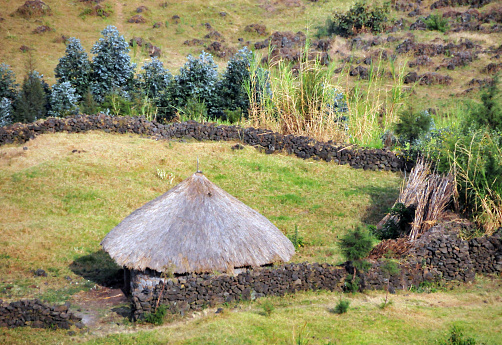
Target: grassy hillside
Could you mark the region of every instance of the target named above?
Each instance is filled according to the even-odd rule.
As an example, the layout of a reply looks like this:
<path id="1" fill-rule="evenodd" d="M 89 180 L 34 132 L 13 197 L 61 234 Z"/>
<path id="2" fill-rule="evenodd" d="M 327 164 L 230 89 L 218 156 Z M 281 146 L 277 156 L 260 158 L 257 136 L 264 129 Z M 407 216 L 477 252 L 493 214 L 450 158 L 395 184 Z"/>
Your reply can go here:
<path id="1" fill-rule="evenodd" d="M 0 198 L 3 208 L 1 213 L 0 298 L 4 300 L 37 297 L 50 302 L 71 301 L 74 309 L 82 306 L 99 283 L 113 275 L 117 268 L 108 256 L 99 251 L 99 242 L 110 229 L 136 208 L 167 190 L 195 171 L 195 157 L 199 157 L 202 169 L 208 178 L 269 218 L 286 234 L 291 234 L 296 224 L 305 243 L 294 256 L 294 261 L 340 262 L 341 258 L 335 245 L 338 236 L 354 225 L 377 222 L 397 195 L 401 179 L 398 174 L 357 170 L 324 162 L 304 161 L 284 154 L 264 155 L 250 147 L 236 151 L 231 150 L 232 143 L 168 142 L 150 140 L 133 135 L 112 135 L 93 131 L 88 134 L 53 134 L 41 136 L 21 146 L 11 145 L 0 148 Z M 225 306 L 222 314 L 215 314 L 213 308 L 185 321 L 172 320 L 167 326 L 152 329 L 147 325 L 132 325 L 105 306 L 99 312 L 103 320 L 98 328 L 71 336 L 68 332 L 26 329 L 0 330 L 1 343 L 41 343 L 49 340 L 62 344 L 89 341 L 93 344 L 171 343 L 190 344 L 210 343 L 289 344 L 303 339 L 310 344 L 403 344 L 423 344 L 445 337 L 452 325 L 463 326 L 467 334 L 494 344 L 501 340 L 502 301 L 500 280 L 481 279 L 473 286 L 459 286 L 450 291 L 448 287 L 432 288 L 437 294 L 403 292 L 392 298 L 395 304 L 383 310 L 377 308 L 383 298 L 383 293 L 347 295 L 352 304 L 348 314 L 338 315 L 330 312 L 337 302 L 339 295 L 324 292 L 300 294 Z M 264 316 L 264 303 L 271 303 L 274 310 L 270 317 Z M 36 277 L 32 272 L 39 268 L 46 270 L 48 277 Z"/>
<path id="2" fill-rule="evenodd" d="M 54 81 L 54 69 L 65 48 L 63 37 L 78 37 L 88 53 L 100 36 L 100 31 L 108 25 L 115 25 L 127 40 L 138 36 L 162 49 L 161 61 L 175 73 L 186 60 L 187 54 L 197 54 L 216 40 L 224 47 L 235 50 L 245 45 L 253 47 L 255 42 L 262 41 L 276 31 L 302 31 L 313 40 L 318 27 L 336 12 L 344 12 L 354 5 L 353 1 L 262 0 L 214 1 L 173 1 L 151 0 L 121 2 L 109 0 L 99 1 L 100 10 L 95 10 L 96 1 L 69 1 L 47 0 L 46 4 L 50 6 L 52 15 L 36 16 L 24 19 L 15 12 L 23 2 L 5 2 L 0 12 L 0 62 L 10 64 L 21 82 L 29 64 L 43 74 L 51 85 Z M 386 50 L 389 56 L 396 55 L 394 65 L 402 68 L 402 72 L 415 71 L 420 74 L 427 72 L 434 72 L 454 78 L 450 85 L 415 85 L 410 100 L 416 108 L 436 108 L 442 113 L 458 104 L 458 100 L 475 98 L 480 85 L 476 82 L 468 84 L 474 78 L 481 80 L 490 77 L 491 72 L 486 72 L 485 67 L 490 63 L 499 63 L 500 58 L 492 52 L 502 43 L 502 33 L 490 27 L 499 24 L 497 15 L 479 26 L 484 30 L 450 30 L 445 32 L 424 30 L 409 30 L 411 24 L 418 19 L 436 13 L 442 14 L 451 11 L 463 13 L 469 10 L 468 6 L 430 10 L 433 0 L 422 1 L 420 16 L 407 16 L 411 7 L 407 1 L 396 2 L 403 7 L 399 11 L 393 6 L 386 25 L 389 29 L 398 20 L 404 20 L 397 31 L 379 34 L 361 33 L 350 38 L 332 37 L 328 53 L 333 63 L 341 66 L 351 58 L 351 69 L 357 66 L 370 67 L 363 62 L 366 57 L 373 56 L 373 63 L 378 64 L 379 52 Z M 408 67 L 418 56 L 412 52 L 396 54 L 397 46 L 412 35 L 416 43 L 445 45 L 449 43 L 458 44 L 469 39 L 476 47 L 472 50 L 473 60 L 451 70 L 446 66 L 454 54 L 445 54 L 431 55 L 431 60 L 424 65 Z M 149 58 L 146 49 L 135 47 L 131 52 L 134 61 L 140 66 Z M 495 1 L 477 10 L 481 15 L 502 10 L 499 3 Z M 343 78 L 340 82 L 347 93 L 357 82 L 357 77 Z M 245 27 L 250 24 L 260 24 L 266 27 L 264 34 L 245 31 Z M 144 23 L 128 23 L 135 14 L 142 16 Z M 194 39 L 202 40 L 201 45 L 187 46 L 182 43 Z M 460 17 L 449 17 L 450 25 L 461 23 Z M 33 33 L 41 26 L 47 26 L 50 30 L 39 33 Z M 382 61 L 386 73 L 392 69 L 388 61 Z M 204 37 L 214 31 L 220 33 L 221 37 Z M 367 45 L 376 37 L 380 39 L 380 43 Z M 225 59 L 217 59 L 221 68 L 226 64 Z M 267 56 L 267 49 L 261 49 L 259 54 Z M 387 84 L 395 83 L 387 74 Z M 21 51 L 22 45 L 31 50 Z M 352 41 L 359 38 L 362 44 Z M 143 12 L 136 12 L 142 6 Z"/>
<path id="3" fill-rule="evenodd" d="M 102 238 L 129 213 L 183 180 L 196 170 L 196 157 L 200 159 L 202 169 L 208 178 L 236 197 L 265 215 L 286 234 L 292 235 L 296 225 L 306 245 L 298 251 L 294 261 L 313 261 L 335 263 L 341 260 L 335 245 L 338 235 L 359 224 L 376 224 L 397 197 L 401 177 L 395 173 L 361 171 L 333 164 L 301 160 L 286 155 L 264 155 L 250 147 L 235 151 L 231 150 L 231 143 L 187 143 L 154 141 L 136 136 L 112 135 L 96 132 L 89 134 L 63 134 L 44 135 L 26 144 L 27 150 L 20 146 L 0 147 L 0 199 L 3 209 L 0 216 L 2 252 L 0 269 L 2 298 L 7 299 L 36 296 L 59 300 L 69 293 L 67 289 L 76 289 L 64 277 L 80 280 L 80 275 L 98 280 L 111 274 L 114 268 L 113 263 L 99 251 Z M 45 285 L 31 272 L 39 268 L 46 270 L 50 278 Z M 91 284 L 84 279 L 81 283 Z"/>

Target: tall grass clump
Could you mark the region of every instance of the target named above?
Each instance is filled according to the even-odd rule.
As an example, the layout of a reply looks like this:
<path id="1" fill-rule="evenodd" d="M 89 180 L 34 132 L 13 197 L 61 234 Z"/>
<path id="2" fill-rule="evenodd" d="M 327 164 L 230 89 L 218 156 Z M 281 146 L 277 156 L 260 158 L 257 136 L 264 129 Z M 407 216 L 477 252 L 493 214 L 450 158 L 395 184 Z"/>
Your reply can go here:
<path id="1" fill-rule="evenodd" d="M 405 90 L 403 76 L 405 75 L 404 70 L 406 65 L 396 66 L 391 61 L 391 71 L 393 78 L 393 82 L 389 85 L 388 81 L 384 79 L 384 70 L 380 58 L 378 64 L 373 64 L 369 67 L 367 80 L 360 80 L 351 88 L 347 98 L 348 114 L 348 136 L 349 142 L 359 145 L 380 148 L 382 147 L 381 136 L 385 131 L 393 128 L 394 124 L 398 122 L 398 114 L 408 95 Z M 342 78 L 345 73 L 347 79 L 350 72 L 347 70 L 342 72 Z"/>
<path id="2" fill-rule="evenodd" d="M 346 133 L 340 122 L 340 118 L 347 110 L 344 96 L 333 83 L 333 71 L 336 65 L 322 66 L 319 60 L 308 56 L 308 47 L 306 47 L 298 65 L 294 67 L 291 63 L 282 60 L 274 61 L 270 64 L 268 71 L 270 75 L 270 90 L 268 90 L 266 78 L 268 74 L 258 68 L 252 72 L 252 77 L 248 86 L 248 93 L 250 104 L 249 120 L 253 126 L 264 127 L 286 134 L 305 135 L 321 140 L 327 140 L 346 141 Z"/>
<path id="3" fill-rule="evenodd" d="M 456 183 L 456 203 L 461 210 L 472 217 L 485 230 L 486 234 L 491 234 L 502 225 L 502 101 L 498 87 L 499 80 L 495 77 L 493 85 L 483 92 L 480 103 L 470 105 L 466 110 L 466 114 L 457 126 L 446 131 L 437 139 L 428 143 L 423 151 L 436 161 L 439 172 L 452 172 Z"/>

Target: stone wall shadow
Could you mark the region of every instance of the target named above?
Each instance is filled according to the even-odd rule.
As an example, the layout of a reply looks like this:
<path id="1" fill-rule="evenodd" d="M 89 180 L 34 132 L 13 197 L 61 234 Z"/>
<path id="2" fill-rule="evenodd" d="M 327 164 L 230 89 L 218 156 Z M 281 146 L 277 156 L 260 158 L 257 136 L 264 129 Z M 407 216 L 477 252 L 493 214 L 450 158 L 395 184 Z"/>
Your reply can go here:
<path id="1" fill-rule="evenodd" d="M 115 263 L 108 253 L 102 250 L 100 250 L 93 253 L 80 257 L 72 262 L 69 267 L 75 274 L 102 286 L 117 288 L 122 288 L 124 280 L 124 273 L 122 268 Z"/>

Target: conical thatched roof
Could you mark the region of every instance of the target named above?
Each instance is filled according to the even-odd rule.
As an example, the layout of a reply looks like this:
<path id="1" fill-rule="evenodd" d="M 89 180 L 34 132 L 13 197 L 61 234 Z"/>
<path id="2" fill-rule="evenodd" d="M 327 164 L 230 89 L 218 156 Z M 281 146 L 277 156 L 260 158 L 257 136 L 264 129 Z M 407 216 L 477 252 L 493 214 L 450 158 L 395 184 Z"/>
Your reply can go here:
<path id="1" fill-rule="evenodd" d="M 167 192 L 136 210 L 108 233 L 101 243 L 103 247 L 118 264 L 132 269 L 143 270 L 147 268 L 162 272 L 168 271 L 174 273 L 199 272 L 225 272 L 232 271 L 234 267 L 252 266 L 254 267 L 276 262 L 288 262 L 295 251 L 292 243 L 266 218 L 212 183 L 201 173 L 197 172 Z"/>

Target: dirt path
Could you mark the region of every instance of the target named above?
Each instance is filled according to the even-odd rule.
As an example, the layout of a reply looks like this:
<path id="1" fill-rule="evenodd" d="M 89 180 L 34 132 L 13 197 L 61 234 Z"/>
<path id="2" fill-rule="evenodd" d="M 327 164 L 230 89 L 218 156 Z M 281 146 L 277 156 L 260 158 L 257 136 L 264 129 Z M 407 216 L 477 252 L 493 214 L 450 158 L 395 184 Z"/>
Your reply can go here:
<path id="1" fill-rule="evenodd" d="M 124 29 L 123 25 L 124 21 L 123 7 L 123 3 L 119 1 L 115 1 L 115 5 L 116 21 L 116 26 L 119 31 L 119 32 L 123 34 L 123 29 Z"/>

